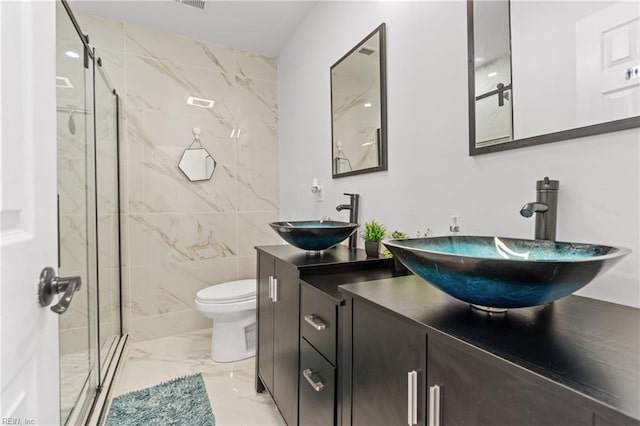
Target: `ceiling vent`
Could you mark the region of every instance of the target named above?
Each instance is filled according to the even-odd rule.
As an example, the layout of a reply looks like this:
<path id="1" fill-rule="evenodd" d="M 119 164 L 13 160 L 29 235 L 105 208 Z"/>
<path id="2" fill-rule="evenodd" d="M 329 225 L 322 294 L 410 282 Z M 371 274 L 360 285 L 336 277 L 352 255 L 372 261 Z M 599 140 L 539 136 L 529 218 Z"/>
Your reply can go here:
<path id="1" fill-rule="evenodd" d="M 358 52 L 365 55 L 370 55 L 374 53 L 376 51 L 366 48 L 367 47 L 362 47 Z"/>
<path id="2" fill-rule="evenodd" d="M 204 10 L 205 6 L 205 0 L 173 0 L 176 2 L 185 5 Z"/>

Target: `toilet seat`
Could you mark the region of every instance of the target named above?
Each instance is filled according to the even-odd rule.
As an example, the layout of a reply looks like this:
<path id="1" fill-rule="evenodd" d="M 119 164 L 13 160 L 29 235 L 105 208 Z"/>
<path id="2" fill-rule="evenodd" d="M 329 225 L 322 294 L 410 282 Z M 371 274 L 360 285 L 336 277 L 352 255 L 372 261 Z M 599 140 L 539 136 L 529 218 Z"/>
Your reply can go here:
<path id="1" fill-rule="evenodd" d="M 256 298 L 256 279 L 248 279 L 246 280 L 239 280 L 212 286 L 198 291 L 196 297 L 196 302 L 203 304 L 226 304 L 243 302 L 252 300 Z"/>

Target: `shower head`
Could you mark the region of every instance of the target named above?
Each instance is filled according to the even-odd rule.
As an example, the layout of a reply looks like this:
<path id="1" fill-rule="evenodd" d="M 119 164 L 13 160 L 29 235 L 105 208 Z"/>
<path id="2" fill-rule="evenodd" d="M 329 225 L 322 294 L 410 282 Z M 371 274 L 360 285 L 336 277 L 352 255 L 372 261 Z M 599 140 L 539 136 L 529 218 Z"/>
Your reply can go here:
<path id="1" fill-rule="evenodd" d="M 76 126 L 73 115 L 73 110 L 71 109 L 69 109 L 69 116 L 68 125 L 69 131 L 71 135 L 75 135 L 76 131 Z"/>

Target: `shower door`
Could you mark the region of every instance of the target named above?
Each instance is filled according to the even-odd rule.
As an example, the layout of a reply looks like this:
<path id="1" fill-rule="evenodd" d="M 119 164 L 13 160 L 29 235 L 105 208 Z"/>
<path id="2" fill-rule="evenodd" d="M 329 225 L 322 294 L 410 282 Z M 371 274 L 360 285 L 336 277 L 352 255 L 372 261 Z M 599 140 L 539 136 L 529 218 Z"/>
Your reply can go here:
<path id="1" fill-rule="evenodd" d="M 57 2 L 56 20 L 57 32 L 56 78 L 57 82 L 58 196 L 59 274 L 66 276 L 81 276 L 83 286 L 76 294 L 67 312 L 59 320 L 61 404 L 61 424 L 78 424 L 85 421 L 90 410 L 94 412 L 94 404 L 103 385 L 109 387 L 108 371 L 114 372 L 117 352 L 122 350 L 120 243 L 118 96 L 96 51 L 89 45 L 67 2 Z M 101 409 L 95 410 L 101 416 Z"/>
<path id="2" fill-rule="evenodd" d="M 94 135 L 94 93 L 93 84 L 94 62 L 62 3 L 56 1 L 56 75 L 57 97 L 58 207 L 59 276 L 81 276 L 82 286 L 75 295 L 67 312 L 60 316 L 59 326 L 60 348 L 61 424 L 76 424 L 86 413 L 92 402 L 98 385 L 97 328 L 97 272 L 96 173 Z"/>

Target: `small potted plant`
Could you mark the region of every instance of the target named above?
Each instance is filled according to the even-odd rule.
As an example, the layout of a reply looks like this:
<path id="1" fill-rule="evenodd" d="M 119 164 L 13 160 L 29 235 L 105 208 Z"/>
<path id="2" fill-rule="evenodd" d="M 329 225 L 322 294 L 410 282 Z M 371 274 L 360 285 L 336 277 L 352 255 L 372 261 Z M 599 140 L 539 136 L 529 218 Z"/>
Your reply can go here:
<path id="1" fill-rule="evenodd" d="M 401 231 L 394 230 L 391 235 L 391 239 L 402 239 L 409 238 L 409 235 Z M 386 247 L 383 252 L 384 255 L 389 258 L 393 258 L 394 256 Z"/>
<path id="2" fill-rule="evenodd" d="M 390 258 L 394 258 L 394 263 L 393 267 L 396 272 L 409 272 L 405 265 L 400 262 L 388 249 L 385 249 L 385 255 Z M 396 230 L 392 232 L 391 237 L 393 239 L 404 239 L 409 238 L 409 235 L 401 231 Z"/>
<path id="3" fill-rule="evenodd" d="M 365 227 L 364 232 L 362 236 L 365 242 L 365 250 L 368 257 L 379 257 L 380 247 L 380 242 L 384 239 L 386 231 L 383 225 L 380 224 L 373 220 L 370 222 L 365 223 Z"/>
<path id="4" fill-rule="evenodd" d="M 405 233 L 401 231 L 396 231 L 393 231 L 391 235 L 392 239 L 404 239 L 409 238 L 408 234 Z"/>

